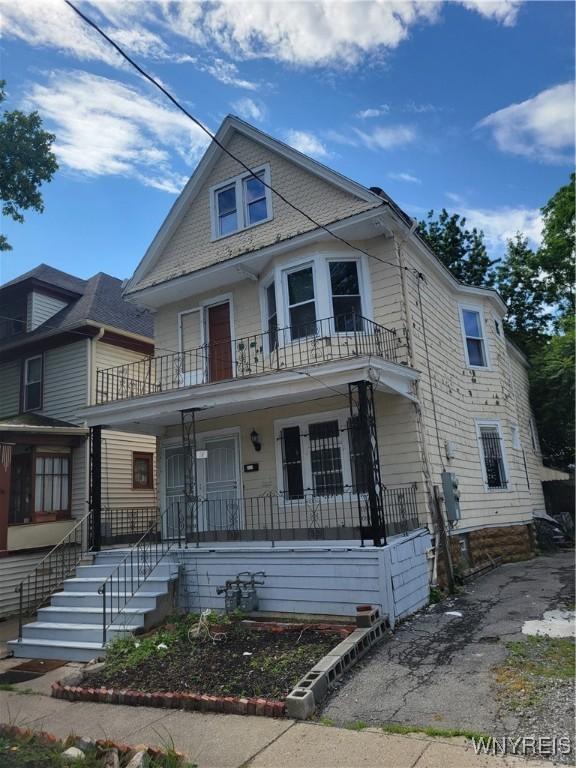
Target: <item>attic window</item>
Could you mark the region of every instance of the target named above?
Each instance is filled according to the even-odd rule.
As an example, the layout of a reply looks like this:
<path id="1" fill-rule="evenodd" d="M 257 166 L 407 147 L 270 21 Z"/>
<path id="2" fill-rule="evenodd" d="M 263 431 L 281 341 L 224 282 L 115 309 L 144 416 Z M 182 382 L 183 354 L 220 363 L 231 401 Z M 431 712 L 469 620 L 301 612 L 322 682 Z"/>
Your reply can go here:
<path id="1" fill-rule="evenodd" d="M 225 237 L 242 230 L 270 220 L 272 216 L 272 211 L 270 190 L 266 185 L 270 183 L 270 174 L 268 165 L 254 169 L 254 175 L 246 173 L 225 181 L 210 190 L 210 199 L 212 218 L 212 229 L 213 239 Z"/>

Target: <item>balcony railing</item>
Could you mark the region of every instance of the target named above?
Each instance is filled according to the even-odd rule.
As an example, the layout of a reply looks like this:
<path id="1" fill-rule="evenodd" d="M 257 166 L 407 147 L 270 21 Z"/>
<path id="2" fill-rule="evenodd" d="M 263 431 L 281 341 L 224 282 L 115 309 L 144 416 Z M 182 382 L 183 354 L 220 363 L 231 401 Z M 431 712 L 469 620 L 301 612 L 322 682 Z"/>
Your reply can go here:
<path id="1" fill-rule="evenodd" d="M 271 373 L 360 356 L 374 356 L 398 363 L 400 341 L 396 332 L 356 314 L 344 314 L 307 323 L 303 325 L 283 328 L 271 327 L 268 331 L 241 338 L 208 343 L 191 350 L 148 358 L 118 366 L 97 371 L 96 404 L 102 404 L 191 387 L 196 385 Z"/>
<path id="2" fill-rule="evenodd" d="M 418 486 L 414 484 L 383 487 L 383 516 L 379 523 L 379 531 L 374 531 L 367 495 L 346 488 L 331 496 L 317 496 L 307 490 L 298 498 L 289 498 L 286 494 L 278 493 L 255 497 L 220 499 L 199 499 L 195 505 L 186 505 L 183 496 L 172 497 L 164 514 L 165 526 L 162 537 L 198 543 L 220 541 L 249 541 L 332 540 L 336 539 L 372 541 L 376 534 L 381 537 L 404 534 L 419 527 L 418 500 Z"/>

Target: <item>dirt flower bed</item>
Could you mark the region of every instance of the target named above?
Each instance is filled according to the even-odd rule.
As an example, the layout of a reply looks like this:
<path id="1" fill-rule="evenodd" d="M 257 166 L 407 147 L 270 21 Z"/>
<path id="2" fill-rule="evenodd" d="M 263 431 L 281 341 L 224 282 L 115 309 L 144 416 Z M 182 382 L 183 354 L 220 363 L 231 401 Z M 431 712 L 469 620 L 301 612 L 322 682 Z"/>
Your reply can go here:
<path id="1" fill-rule="evenodd" d="M 148 692 L 197 693 L 224 696 L 258 697 L 277 700 L 284 699 L 300 679 L 325 655 L 342 640 L 342 632 L 305 627 L 275 631 L 264 629 L 251 629 L 241 622 L 219 627 L 212 633 L 216 640 L 209 638 L 193 638 L 189 636 L 190 620 L 170 624 L 151 636 L 141 639 L 129 637 L 118 640 L 109 647 L 105 665 L 98 673 L 90 677 L 90 688 L 127 689 Z"/>

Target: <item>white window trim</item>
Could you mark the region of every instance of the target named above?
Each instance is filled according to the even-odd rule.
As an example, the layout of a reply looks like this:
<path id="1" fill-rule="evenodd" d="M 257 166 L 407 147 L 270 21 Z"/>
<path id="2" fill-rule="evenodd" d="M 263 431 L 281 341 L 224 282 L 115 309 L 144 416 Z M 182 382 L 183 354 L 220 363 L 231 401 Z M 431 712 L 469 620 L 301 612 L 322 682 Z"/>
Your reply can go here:
<path id="1" fill-rule="evenodd" d="M 23 412 L 37 411 L 41 410 L 43 406 L 44 372 L 44 365 L 43 354 L 35 355 L 24 359 L 23 374 L 22 409 Z M 28 364 L 35 360 L 40 360 L 41 365 L 40 384 L 40 406 L 33 408 L 29 408 L 27 401 L 27 387 L 29 383 L 37 383 L 39 382 L 28 382 Z"/>
<path id="2" fill-rule="evenodd" d="M 268 214 L 266 218 L 252 224 L 248 223 L 247 212 L 247 206 L 244 193 L 244 181 L 252 176 L 247 172 L 223 181 L 209 188 L 209 198 L 212 236 L 210 240 L 215 241 L 223 239 L 273 220 L 272 195 L 269 186 L 265 187 L 265 195 Z M 236 195 L 237 228 L 233 233 L 219 234 L 219 220 L 217 202 L 217 193 L 222 190 L 234 184 Z M 266 163 L 251 170 L 256 174 L 264 172 L 264 182 L 270 186 L 270 165 Z"/>
<path id="3" fill-rule="evenodd" d="M 491 370 L 490 355 L 483 307 L 479 305 L 461 303 L 459 306 L 459 314 L 462 337 L 465 359 L 467 367 L 471 369 L 489 371 Z M 482 335 L 482 339 L 486 365 L 481 366 L 471 364 L 469 358 L 468 354 L 467 337 L 465 327 L 463 314 L 465 310 L 479 313 L 479 319 Z"/>
<path id="4" fill-rule="evenodd" d="M 352 474 L 350 460 L 350 447 L 347 429 L 348 410 L 335 410 L 282 419 L 274 421 L 274 434 L 277 482 L 277 493 L 288 491 L 284 487 L 284 482 L 282 458 L 281 433 L 285 427 L 299 426 L 303 432 L 312 424 L 337 420 L 340 433 L 340 444 L 341 450 L 343 485 L 352 493 Z M 312 478 L 310 452 L 310 439 L 301 442 L 303 487 L 305 495 L 312 492 L 305 489 L 312 489 Z M 285 497 L 284 504 L 302 504 L 302 499 L 289 499 Z M 330 496 L 329 498 L 343 498 L 338 496 Z M 318 496 L 317 498 L 326 498 Z"/>
<path id="5" fill-rule="evenodd" d="M 333 317 L 332 292 L 329 267 L 330 262 L 353 261 L 357 264 L 362 316 L 368 320 L 373 322 L 372 293 L 365 256 L 350 256 L 333 251 L 314 251 L 297 258 L 279 264 L 260 281 L 260 293 L 262 328 L 266 329 L 267 311 L 266 289 L 271 281 L 275 281 L 278 325 L 279 329 L 289 328 L 290 318 L 288 308 L 287 274 L 309 264 L 313 267 L 314 294 L 317 319 Z M 279 346 L 283 346 L 280 335 L 285 343 L 291 343 L 286 334 L 279 334 Z M 347 332 L 338 332 L 332 327 L 331 334 L 344 336 L 351 335 Z"/>
<path id="6" fill-rule="evenodd" d="M 179 354 L 184 354 L 182 335 L 183 327 L 182 323 L 183 317 L 197 312 L 199 313 L 200 333 L 200 347 L 208 346 L 209 342 L 209 338 L 207 320 L 207 310 L 212 306 L 216 306 L 228 302 L 230 315 L 231 350 L 233 370 L 233 377 L 236 376 L 237 353 L 235 341 L 236 341 L 234 296 L 232 292 L 220 295 L 209 297 L 198 302 L 197 306 L 177 313 L 177 327 L 178 349 Z M 195 381 L 191 383 L 205 383 L 207 378 L 205 369 L 203 369 L 202 381 Z"/>
<path id="7" fill-rule="evenodd" d="M 496 419 L 475 419 L 477 441 L 481 468 L 485 491 L 488 493 L 504 493 L 511 492 L 512 488 L 511 478 L 504 439 L 500 421 Z M 489 487 L 488 483 L 482 439 L 481 434 L 481 427 L 495 427 L 499 436 L 505 475 L 506 479 L 506 488 L 495 488 Z"/>
<path id="8" fill-rule="evenodd" d="M 276 303 L 276 314 L 278 327 L 280 331 L 280 314 L 279 307 L 278 284 L 275 271 L 271 271 L 264 279 L 260 281 L 259 289 L 260 303 L 261 325 L 263 335 L 265 339 L 264 348 L 266 354 L 271 355 L 268 330 L 268 307 L 267 290 L 273 282 L 274 284 Z M 280 332 L 278 335 L 278 345 L 280 348 Z"/>
<path id="9" fill-rule="evenodd" d="M 541 450 L 539 436 L 537 427 L 535 419 L 533 415 L 530 415 L 528 421 L 528 425 L 533 453 L 538 456 L 541 454 Z"/>

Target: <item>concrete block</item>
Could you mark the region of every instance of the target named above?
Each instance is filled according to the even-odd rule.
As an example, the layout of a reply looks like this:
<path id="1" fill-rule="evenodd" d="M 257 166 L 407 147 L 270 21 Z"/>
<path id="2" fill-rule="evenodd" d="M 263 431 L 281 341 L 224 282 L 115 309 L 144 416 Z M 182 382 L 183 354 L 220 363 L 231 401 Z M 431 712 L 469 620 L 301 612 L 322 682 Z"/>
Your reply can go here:
<path id="1" fill-rule="evenodd" d="M 326 673 L 318 670 L 311 670 L 297 684 L 296 688 L 303 689 L 307 689 L 313 692 L 316 704 L 320 704 L 326 697 L 328 692 L 328 679 Z"/>
<path id="2" fill-rule="evenodd" d="M 341 678 L 345 670 L 340 656 L 333 656 L 327 655 L 320 660 L 312 669 L 311 671 L 325 673 L 329 688 L 333 687 L 336 681 Z"/>
<path id="3" fill-rule="evenodd" d="M 377 608 L 366 611 L 357 611 L 356 616 L 356 624 L 358 628 L 367 628 L 371 626 L 380 619 L 380 610 Z"/>
<path id="4" fill-rule="evenodd" d="M 288 717 L 294 719 L 304 720 L 314 713 L 316 706 L 314 694 L 311 690 L 296 688 L 286 697 L 286 712 Z"/>

